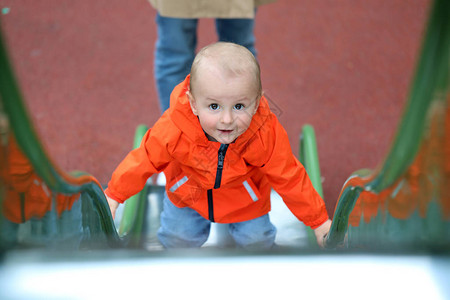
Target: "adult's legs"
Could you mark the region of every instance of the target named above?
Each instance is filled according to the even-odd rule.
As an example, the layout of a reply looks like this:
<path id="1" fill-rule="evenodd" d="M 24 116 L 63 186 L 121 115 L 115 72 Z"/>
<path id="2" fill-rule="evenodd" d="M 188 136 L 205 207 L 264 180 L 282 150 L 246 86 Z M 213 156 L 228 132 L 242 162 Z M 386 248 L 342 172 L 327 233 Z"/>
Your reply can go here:
<path id="1" fill-rule="evenodd" d="M 254 19 L 216 19 L 216 30 L 220 41 L 227 42 L 232 42 L 243 46 L 250 50 L 256 58 L 257 54 L 255 46 L 254 25 Z"/>
<path id="2" fill-rule="evenodd" d="M 195 51 L 197 40 L 196 36 L 198 19 L 188 19 L 164 17 L 156 14 L 157 32 L 158 35 L 155 48 L 155 54 L 154 71 L 159 98 L 161 113 L 170 107 L 170 95 L 174 87 L 182 81 L 189 74 L 191 65 L 195 56 Z"/>

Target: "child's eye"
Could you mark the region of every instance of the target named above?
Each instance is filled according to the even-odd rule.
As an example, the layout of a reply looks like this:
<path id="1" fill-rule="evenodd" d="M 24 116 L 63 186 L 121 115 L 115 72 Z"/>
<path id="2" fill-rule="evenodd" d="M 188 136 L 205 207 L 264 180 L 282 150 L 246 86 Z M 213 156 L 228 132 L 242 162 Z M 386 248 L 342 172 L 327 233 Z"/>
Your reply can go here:
<path id="1" fill-rule="evenodd" d="M 233 107 L 237 110 L 241 110 L 244 109 L 245 106 L 242 104 L 237 104 Z"/>
<path id="2" fill-rule="evenodd" d="M 211 110 L 217 110 L 219 107 L 219 105 L 217 104 L 210 104 L 209 107 Z"/>

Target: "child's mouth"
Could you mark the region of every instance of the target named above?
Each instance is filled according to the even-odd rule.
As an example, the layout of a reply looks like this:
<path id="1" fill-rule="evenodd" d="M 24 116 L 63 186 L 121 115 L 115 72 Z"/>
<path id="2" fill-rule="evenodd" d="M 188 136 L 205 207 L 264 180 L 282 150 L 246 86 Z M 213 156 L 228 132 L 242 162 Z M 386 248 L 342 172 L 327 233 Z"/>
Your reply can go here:
<path id="1" fill-rule="evenodd" d="M 221 133 L 228 134 L 232 132 L 232 130 L 219 130 Z"/>

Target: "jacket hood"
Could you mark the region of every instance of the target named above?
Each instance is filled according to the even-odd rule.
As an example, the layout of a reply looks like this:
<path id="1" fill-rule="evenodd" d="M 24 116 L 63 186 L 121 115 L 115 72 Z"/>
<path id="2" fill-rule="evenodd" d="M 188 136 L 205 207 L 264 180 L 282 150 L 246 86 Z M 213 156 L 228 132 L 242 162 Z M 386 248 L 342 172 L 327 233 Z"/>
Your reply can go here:
<path id="1" fill-rule="evenodd" d="M 190 139 L 196 143 L 206 145 L 208 140 L 204 132 L 196 115 L 192 112 L 187 94 L 189 89 L 190 75 L 188 75 L 185 80 L 175 87 L 171 95 L 169 112 L 169 116 L 173 123 Z M 257 110 L 252 119 L 250 126 L 242 135 L 238 137 L 235 143 L 244 143 L 252 138 L 264 124 L 272 113 L 271 112 L 266 98 L 262 96 Z"/>

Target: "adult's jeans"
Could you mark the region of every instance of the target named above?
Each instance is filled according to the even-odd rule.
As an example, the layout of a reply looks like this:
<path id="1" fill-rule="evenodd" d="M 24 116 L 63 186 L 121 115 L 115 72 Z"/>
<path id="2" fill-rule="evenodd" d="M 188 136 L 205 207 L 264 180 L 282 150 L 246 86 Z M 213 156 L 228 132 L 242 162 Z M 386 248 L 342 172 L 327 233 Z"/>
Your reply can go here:
<path id="1" fill-rule="evenodd" d="M 165 248 L 191 248 L 200 247 L 207 241 L 210 231 L 211 221 L 204 218 L 194 210 L 188 207 L 177 208 L 168 198 L 166 193 L 163 201 L 163 210 L 161 214 L 161 226 L 158 232 L 158 239 Z M 247 221 L 228 224 L 228 229 L 231 236 L 239 247 L 250 250 L 255 249 L 268 249 L 273 248 L 276 234 L 276 228 L 270 221 L 268 213 L 258 218 Z"/>
<path id="2" fill-rule="evenodd" d="M 185 79 L 190 72 L 191 65 L 194 59 L 197 43 L 197 29 L 198 19 L 170 18 L 156 14 L 157 31 L 158 37 L 156 42 L 155 55 L 154 70 L 161 111 L 162 112 L 169 108 L 170 102 L 170 95 L 175 86 Z M 254 30 L 254 19 L 215 19 L 218 41 L 232 42 L 246 47 L 256 56 Z"/>

